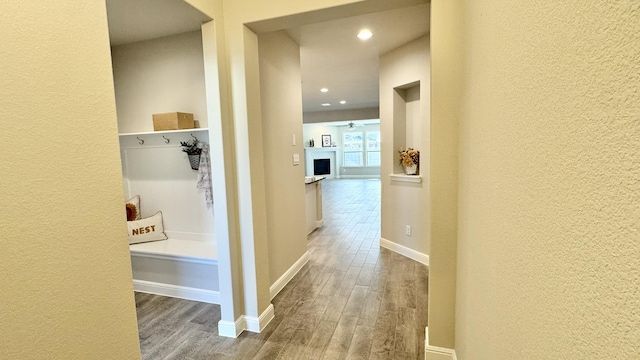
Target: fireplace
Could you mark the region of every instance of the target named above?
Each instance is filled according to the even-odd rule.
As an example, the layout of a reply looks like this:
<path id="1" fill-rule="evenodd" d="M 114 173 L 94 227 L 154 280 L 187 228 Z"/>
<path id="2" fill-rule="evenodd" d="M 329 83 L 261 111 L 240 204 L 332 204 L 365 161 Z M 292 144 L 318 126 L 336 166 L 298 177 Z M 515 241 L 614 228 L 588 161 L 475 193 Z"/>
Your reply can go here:
<path id="1" fill-rule="evenodd" d="M 340 148 L 334 147 L 319 147 L 315 148 L 311 147 L 304 149 L 305 153 L 305 176 L 323 176 L 328 179 L 339 178 L 339 174 L 337 171 L 337 160 L 339 155 L 337 153 Z M 316 162 L 317 159 L 320 163 Z"/>
<path id="2" fill-rule="evenodd" d="M 327 159 L 315 159 L 313 160 L 314 166 L 314 175 L 327 175 L 331 174 L 331 163 L 330 159 L 326 158 Z"/>

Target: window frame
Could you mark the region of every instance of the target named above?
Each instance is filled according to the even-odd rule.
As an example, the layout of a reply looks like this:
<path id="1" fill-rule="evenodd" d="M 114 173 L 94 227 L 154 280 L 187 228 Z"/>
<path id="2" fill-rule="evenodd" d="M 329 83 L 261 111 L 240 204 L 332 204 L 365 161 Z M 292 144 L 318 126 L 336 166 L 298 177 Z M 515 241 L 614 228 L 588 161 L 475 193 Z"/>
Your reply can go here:
<path id="1" fill-rule="evenodd" d="M 342 136 L 342 140 L 343 156 L 342 154 L 343 162 L 343 167 L 352 168 L 365 167 L 364 149 L 365 145 L 365 133 L 361 131 L 359 132 L 354 132 L 351 131 L 347 132 L 343 132 Z M 361 136 L 360 144 L 360 148 L 355 148 L 347 147 L 347 143 L 346 138 L 348 136 L 353 136 L 358 134 Z M 360 165 L 347 165 L 347 160 L 346 158 L 347 154 L 352 154 L 358 152 L 360 160 Z M 359 142 L 349 141 L 349 143 L 357 143 Z"/>

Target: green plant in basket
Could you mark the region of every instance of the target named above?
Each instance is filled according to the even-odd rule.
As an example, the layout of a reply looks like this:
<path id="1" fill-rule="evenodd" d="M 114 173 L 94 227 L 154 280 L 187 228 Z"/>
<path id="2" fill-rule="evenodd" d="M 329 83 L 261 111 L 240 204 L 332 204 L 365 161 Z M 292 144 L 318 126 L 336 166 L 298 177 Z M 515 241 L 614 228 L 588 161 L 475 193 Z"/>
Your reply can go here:
<path id="1" fill-rule="evenodd" d="M 183 146 L 182 151 L 187 153 L 189 155 L 200 155 L 202 151 L 202 149 L 198 147 L 198 141 L 197 139 L 193 139 L 193 140 L 185 142 L 180 142 L 182 148 Z"/>

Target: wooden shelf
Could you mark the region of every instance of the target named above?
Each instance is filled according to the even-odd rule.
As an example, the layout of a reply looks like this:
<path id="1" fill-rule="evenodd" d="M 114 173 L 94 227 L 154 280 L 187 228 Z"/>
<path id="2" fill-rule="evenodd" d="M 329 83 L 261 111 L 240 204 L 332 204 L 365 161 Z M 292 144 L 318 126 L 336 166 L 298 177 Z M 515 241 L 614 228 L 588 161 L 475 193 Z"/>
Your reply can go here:
<path id="1" fill-rule="evenodd" d="M 416 175 L 396 174 L 389 174 L 391 181 L 401 182 L 416 183 L 421 183 L 422 181 L 422 176 L 420 175 Z"/>
<path id="2" fill-rule="evenodd" d="M 141 132 L 125 133 L 121 133 L 118 135 L 122 137 L 125 136 L 129 136 L 150 135 L 156 135 L 181 133 L 198 132 L 208 131 L 208 128 L 194 128 L 192 129 L 168 130 L 169 131 L 157 131 Z"/>

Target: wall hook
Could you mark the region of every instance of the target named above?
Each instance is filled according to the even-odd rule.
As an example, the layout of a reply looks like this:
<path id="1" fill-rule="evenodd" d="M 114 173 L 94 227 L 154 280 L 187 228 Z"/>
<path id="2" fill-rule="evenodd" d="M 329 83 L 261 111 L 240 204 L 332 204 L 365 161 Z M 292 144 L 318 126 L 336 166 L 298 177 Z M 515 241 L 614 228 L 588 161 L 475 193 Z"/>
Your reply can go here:
<path id="1" fill-rule="evenodd" d="M 139 137 L 136 136 L 136 138 L 137 138 L 140 145 L 143 145 L 144 144 L 144 140 L 139 138 Z"/>
<path id="2" fill-rule="evenodd" d="M 166 138 L 163 134 L 162 138 L 163 137 L 166 144 L 169 144 L 170 143 L 170 139 Z"/>

